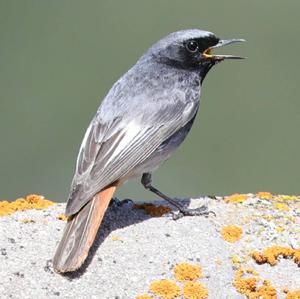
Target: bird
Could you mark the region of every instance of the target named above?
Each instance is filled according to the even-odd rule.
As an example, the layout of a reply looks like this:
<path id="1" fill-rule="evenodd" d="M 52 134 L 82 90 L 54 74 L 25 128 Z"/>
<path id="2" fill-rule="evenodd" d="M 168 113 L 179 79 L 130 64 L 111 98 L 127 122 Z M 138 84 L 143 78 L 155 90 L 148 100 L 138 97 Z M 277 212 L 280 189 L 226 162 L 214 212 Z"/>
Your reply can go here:
<path id="1" fill-rule="evenodd" d="M 144 187 L 174 205 L 179 211 L 180 215 L 204 215 L 209 212 L 201 208 L 195 209 L 187 209 L 170 197 L 161 192 L 152 185 L 152 173 L 176 151 L 186 137 L 192 126 L 199 108 L 202 83 L 207 74 L 212 67 L 222 61 L 232 59 L 240 59 L 244 57 L 232 55 L 215 55 L 212 51 L 222 46 L 244 41 L 244 39 L 220 39 L 212 32 L 196 29 L 186 29 L 171 33 L 161 39 L 149 48 L 127 72 L 114 84 L 102 101 L 84 136 L 77 159 L 76 167 L 70 190 L 65 213 L 69 218 L 53 259 L 53 266 L 56 272 L 61 274 L 78 270 L 83 264 L 95 239 L 105 213 L 116 189 L 129 179 L 140 177 Z"/>

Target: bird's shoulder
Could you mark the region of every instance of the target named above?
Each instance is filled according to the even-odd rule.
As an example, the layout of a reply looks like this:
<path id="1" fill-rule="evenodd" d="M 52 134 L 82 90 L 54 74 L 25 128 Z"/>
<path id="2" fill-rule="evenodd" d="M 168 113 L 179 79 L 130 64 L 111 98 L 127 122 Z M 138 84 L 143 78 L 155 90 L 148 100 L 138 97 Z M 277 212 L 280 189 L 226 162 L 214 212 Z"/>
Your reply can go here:
<path id="1" fill-rule="evenodd" d="M 198 105 L 200 98 L 200 79 L 198 74 L 182 70 L 171 68 L 157 64 L 150 64 L 146 67 L 142 65 L 137 64 L 120 78 L 112 87 L 100 105 L 95 117 L 102 123 L 109 123 L 116 119 L 123 119 L 126 123 L 126 120 L 138 119 L 148 121 L 148 116 L 163 115 L 168 114 L 172 115 L 173 110 L 179 109 L 183 112 L 192 105 Z"/>

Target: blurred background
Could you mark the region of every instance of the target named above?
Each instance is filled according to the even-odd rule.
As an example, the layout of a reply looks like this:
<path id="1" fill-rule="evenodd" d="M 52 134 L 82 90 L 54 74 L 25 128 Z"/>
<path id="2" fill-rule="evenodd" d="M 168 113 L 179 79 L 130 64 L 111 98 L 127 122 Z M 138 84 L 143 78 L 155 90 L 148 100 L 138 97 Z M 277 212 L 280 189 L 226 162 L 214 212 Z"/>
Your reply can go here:
<path id="1" fill-rule="evenodd" d="M 300 194 L 299 174 L 300 166 L 299 152 L 300 144 L 299 130 L 300 126 L 299 67 L 300 40 L 299 1 L 266 1 L 256 0 L 204 1 L 156 0 L 148 1 L 132 0 L 124 1 L 30 0 L 22 1 L 0 0 L 0 199 L 11 199 L 30 193 L 38 193 L 57 201 L 66 201 L 79 147 L 85 131 L 99 104 L 114 82 L 131 67 L 145 50 L 160 38 L 173 31 L 188 28 L 197 28 L 209 30 L 224 38 L 245 38 L 247 43 L 227 47 L 217 52 L 248 56 L 246 61 L 230 61 L 220 64 L 211 71 L 204 82 L 201 108 L 190 135 L 176 154 L 154 174 L 154 184 L 168 195 L 188 197 L 204 194 L 228 194 L 238 192 L 268 191 L 286 194 Z M 156 197 L 145 190 L 137 180 L 128 183 L 122 187 L 117 195 L 122 198 L 149 199 Z"/>

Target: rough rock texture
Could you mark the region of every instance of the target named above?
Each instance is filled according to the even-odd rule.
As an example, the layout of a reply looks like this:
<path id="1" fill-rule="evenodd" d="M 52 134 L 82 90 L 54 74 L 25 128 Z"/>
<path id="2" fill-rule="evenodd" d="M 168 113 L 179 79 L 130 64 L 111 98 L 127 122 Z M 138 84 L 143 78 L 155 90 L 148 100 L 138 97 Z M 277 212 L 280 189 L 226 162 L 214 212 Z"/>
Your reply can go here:
<path id="1" fill-rule="evenodd" d="M 206 205 L 217 214 L 206 217 L 184 217 L 174 222 L 170 214 L 159 217 L 151 217 L 142 210 L 136 209 L 131 202 L 120 203 L 111 205 L 87 262 L 79 272 L 66 276 L 62 276 L 53 272 L 51 260 L 62 233 L 65 222 L 56 218 L 64 212 L 65 204 L 58 204 L 42 210 L 30 210 L 19 212 L 0 218 L 0 298 L 74 298 L 133 299 L 142 294 L 147 294 L 153 298 L 159 298 L 149 291 L 151 282 L 163 279 L 171 279 L 182 289 L 183 283 L 175 280 L 173 269 L 177 263 L 188 263 L 201 266 L 203 277 L 199 280 L 208 290 L 208 298 L 222 299 L 229 298 L 258 298 L 253 296 L 266 278 L 276 290 L 277 295 L 263 298 L 286 298 L 287 294 L 282 291 L 284 287 L 293 292 L 300 287 L 300 268 L 293 258 L 284 259 L 279 256 L 274 267 L 267 263 L 259 265 L 251 256 L 252 251 L 261 251 L 275 245 L 287 247 L 291 250 L 300 248 L 300 213 L 299 198 L 290 197 L 282 198 L 276 197 L 263 199 L 251 194 L 241 198 L 221 198 L 213 199 L 205 197 L 183 201 L 193 207 Z M 240 288 L 238 293 L 234 279 L 236 270 L 251 267 L 258 273 L 257 284 L 252 291 Z M 237 236 L 231 229 L 235 226 L 239 227 Z M 224 233 L 224 226 L 229 226 L 228 231 Z M 241 280 L 239 285 L 245 286 Z M 165 204 L 160 201 L 155 204 Z"/>

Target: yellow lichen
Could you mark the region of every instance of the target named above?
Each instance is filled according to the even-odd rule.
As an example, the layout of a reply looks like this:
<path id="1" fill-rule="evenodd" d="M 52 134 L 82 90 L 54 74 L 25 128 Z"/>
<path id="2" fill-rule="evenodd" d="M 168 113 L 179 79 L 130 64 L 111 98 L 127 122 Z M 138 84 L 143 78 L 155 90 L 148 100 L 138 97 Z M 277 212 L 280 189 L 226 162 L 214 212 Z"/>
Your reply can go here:
<path id="1" fill-rule="evenodd" d="M 59 220 L 66 221 L 68 220 L 68 216 L 67 216 L 64 214 L 59 214 L 59 216 L 58 214 L 56 218 Z"/>
<path id="2" fill-rule="evenodd" d="M 121 239 L 116 235 L 112 235 L 111 239 L 112 237 L 112 241 L 117 241 Z"/>
<path id="3" fill-rule="evenodd" d="M 251 269 L 240 269 L 236 271 L 234 280 L 233 284 L 238 292 L 245 295 L 248 299 L 277 299 L 277 293 L 275 288 L 271 285 L 270 281 L 266 280 L 263 281 L 262 285 L 258 287 L 258 283 L 260 279 L 258 274 L 255 270 Z M 253 275 L 250 277 L 243 277 L 248 274 Z"/>
<path id="4" fill-rule="evenodd" d="M 235 242 L 241 239 L 242 235 L 243 232 L 241 228 L 236 226 L 226 226 L 221 229 L 221 234 L 223 238 L 223 239 L 229 242 Z"/>
<path id="5" fill-rule="evenodd" d="M 157 295 L 163 298 L 164 299 L 173 299 L 181 295 L 181 291 L 174 281 L 163 279 L 165 280 L 160 280 L 152 282 L 149 288 L 150 291 L 156 295 Z"/>
<path id="6" fill-rule="evenodd" d="M 260 217 L 269 221 L 273 220 L 274 218 L 274 216 L 272 215 L 261 215 Z"/>
<path id="7" fill-rule="evenodd" d="M 255 251 L 250 253 L 252 257 L 258 264 L 262 264 L 267 263 L 273 266 L 277 264 L 277 259 L 280 255 L 284 258 L 293 258 L 295 263 L 299 266 L 300 266 L 300 249 L 293 249 L 288 247 L 278 246 L 273 246 L 266 248 L 263 252 L 259 252 Z"/>
<path id="8" fill-rule="evenodd" d="M 268 200 L 273 198 L 273 197 L 272 193 L 268 192 L 260 192 L 256 193 L 256 196 L 262 199 L 266 199 Z"/>
<path id="9" fill-rule="evenodd" d="M 276 230 L 278 233 L 283 233 L 281 232 L 285 231 L 285 228 L 282 226 L 278 226 L 277 225 Z"/>
<path id="10" fill-rule="evenodd" d="M 177 281 L 194 281 L 202 277 L 203 277 L 201 267 L 197 265 L 193 265 L 186 263 L 180 263 L 182 264 L 177 264 L 174 269 L 174 275 Z"/>
<path id="11" fill-rule="evenodd" d="M 187 282 L 184 284 L 183 291 L 184 298 L 189 299 L 204 299 L 208 297 L 208 292 L 207 288 L 205 288 L 203 284 L 199 282 Z"/>
<path id="12" fill-rule="evenodd" d="M 233 256 L 232 256 L 231 260 L 234 265 L 236 265 L 241 264 L 242 260 L 239 256 L 235 255 Z"/>
<path id="13" fill-rule="evenodd" d="M 277 195 L 275 199 L 277 201 L 283 202 L 290 201 L 294 201 L 299 200 L 299 197 L 294 195 Z"/>
<path id="14" fill-rule="evenodd" d="M 0 216 L 10 215 L 11 214 L 17 211 L 22 211 L 30 209 L 42 209 L 50 206 L 54 204 L 55 203 L 46 199 L 42 196 L 34 194 L 30 194 L 32 195 L 29 195 L 24 198 L 19 198 L 12 202 L 5 201 L 1 201 L 0 204 Z"/>
<path id="15" fill-rule="evenodd" d="M 225 202 L 230 203 L 242 203 L 248 199 L 248 195 L 246 194 L 241 194 L 235 193 L 237 194 L 233 194 L 229 196 L 227 196 L 224 198 Z"/>
<path id="16" fill-rule="evenodd" d="M 300 289 L 296 289 L 298 290 L 290 291 L 288 292 L 286 298 L 284 299 L 300 299 Z"/>
<path id="17" fill-rule="evenodd" d="M 282 211 L 289 211 L 289 206 L 287 204 L 279 202 L 276 202 L 273 204 L 274 208 L 275 208 Z"/>
<path id="18" fill-rule="evenodd" d="M 153 297 L 152 297 L 147 294 L 143 294 L 138 296 L 137 295 L 136 299 L 153 299 Z"/>
<path id="19" fill-rule="evenodd" d="M 171 212 L 171 208 L 167 206 L 162 206 L 164 205 L 157 206 L 151 203 L 145 203 L 141 204 L 136 204 L 135 203 L 134 208 L 138 209 L 142 209 L 149 215 L 153 217 L 161 217 L 161 216 L 170 212 Z"/>

